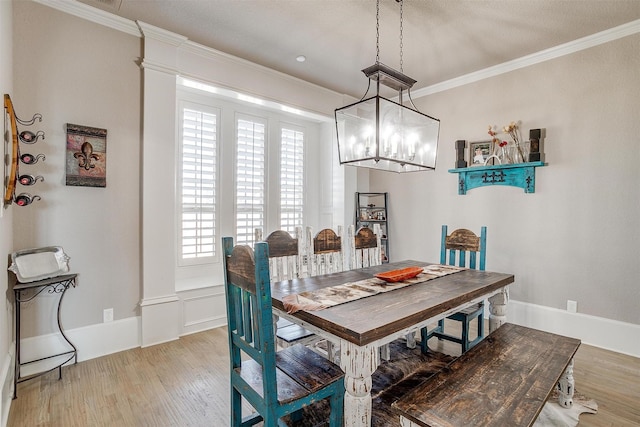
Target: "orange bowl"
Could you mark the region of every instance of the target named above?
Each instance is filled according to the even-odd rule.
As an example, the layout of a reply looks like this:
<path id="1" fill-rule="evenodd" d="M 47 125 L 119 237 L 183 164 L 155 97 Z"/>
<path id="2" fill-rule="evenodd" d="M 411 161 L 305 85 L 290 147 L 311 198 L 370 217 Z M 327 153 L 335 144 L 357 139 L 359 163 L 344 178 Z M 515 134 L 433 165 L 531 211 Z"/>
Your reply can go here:
<path id="1" fill-rule="evenodd" d="M 379 273 L 374 275 L 375 277 L 391 283 L 403 281 L 415 277 L 419 274 L 423 272 L 423 267 L 406 267 L 406 268 L 388 271 L 387 272 Z"/>

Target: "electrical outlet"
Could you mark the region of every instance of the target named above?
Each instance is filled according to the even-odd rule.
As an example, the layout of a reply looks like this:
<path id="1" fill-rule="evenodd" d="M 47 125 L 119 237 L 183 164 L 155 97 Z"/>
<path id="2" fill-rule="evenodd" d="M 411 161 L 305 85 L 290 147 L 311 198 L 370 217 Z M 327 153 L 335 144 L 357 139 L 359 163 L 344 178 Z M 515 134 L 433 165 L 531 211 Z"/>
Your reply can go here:
<path id="1" fill-rule="evenodd" d="M 113 307 L 108 309 L 104 309 L 103 312 L 103 321 L 104 323 L 108 322 L 112 322 L 114 319 Z"/>
<path id="2" fill-rule="evenodd" d="M 567 311 L 571 313 L 576 313 L 577 311 L 577 301 L 569 300 L 567 300 Z"/>

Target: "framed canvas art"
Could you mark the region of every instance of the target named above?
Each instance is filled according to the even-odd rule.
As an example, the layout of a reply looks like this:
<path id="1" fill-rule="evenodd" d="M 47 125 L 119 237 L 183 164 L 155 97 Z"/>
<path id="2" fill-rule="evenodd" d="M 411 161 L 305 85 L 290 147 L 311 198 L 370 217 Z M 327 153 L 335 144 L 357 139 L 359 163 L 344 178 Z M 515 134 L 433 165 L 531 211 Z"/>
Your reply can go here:
<path id="1" fill-rule="evenodd" d="M 107 130 L 103 129 L 71 124 L 66 124 L 66 185 L 73 186 L 106 187 L 106 160 Z"/>

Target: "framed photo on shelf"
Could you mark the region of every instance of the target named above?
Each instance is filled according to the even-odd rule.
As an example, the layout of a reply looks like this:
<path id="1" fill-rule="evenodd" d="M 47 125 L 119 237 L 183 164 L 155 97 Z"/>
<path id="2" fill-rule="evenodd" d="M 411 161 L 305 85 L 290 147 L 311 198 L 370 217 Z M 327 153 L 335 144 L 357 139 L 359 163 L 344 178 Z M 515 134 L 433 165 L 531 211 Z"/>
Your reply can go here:
<path id="1" fill-rule="evenodd" d="M 486 160 L 490 157 L 493 152 L 493 142 L 489 140 L 489 141 L 470 142 L 469 147 L 469 167 L 480 166 L 484 166 Z M 488 165 L 493 165 L 494 158 L 491 158 L 487 164 Z"/>

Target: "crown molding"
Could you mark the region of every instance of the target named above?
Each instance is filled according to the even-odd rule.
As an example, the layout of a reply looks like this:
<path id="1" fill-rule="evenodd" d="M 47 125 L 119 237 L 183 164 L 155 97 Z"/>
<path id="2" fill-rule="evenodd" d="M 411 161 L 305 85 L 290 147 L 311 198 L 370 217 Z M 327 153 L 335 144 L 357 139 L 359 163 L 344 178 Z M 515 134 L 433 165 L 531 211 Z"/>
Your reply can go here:
<path id="1" fill-rule="evenodd" d="M 500 64 L 421 88 L 411 93 L 412 98 L 415 99 L 455 88 L 540 63 L 616 40 L 640 32 L 640 19 L 569 42 Z M 70 14 L 138 37 L 142 37 L 142 28 L 135 22 L 85 4 L 72 0 L 31 0 L 33 1 Z M 181 38 L 184 48 L 204 56 L 211 55 L 225 56 L 252 66 L 262 67 L 248 61 L 192 42 Z M 165 41 L 177 42 L 181 36 L 168 36 L 168 31 L 157 28 L 154 35 L 163 34 L 168 37 Z M 284 74 L 277 71 L 271 70 L 277 73 Z M 292 79 L 299 80 L 291 76 Z"/>
<path id="2" fill-rule="evenodd" d="M 140 68 L 147 70 L 151 70 L 175 76 L 179 75 L 179 71 L 174 67 L 167 66 L 159 62 L 155 61 L 151 61 L 148 59 L 144 59 L 140 64 Z"/>
<path id="3" fill-rule="evenodd" d="M 141 21 L 136 21 L 137 24 L 144 38 L 148 38 L 152 39 L 174 46 L 179 46 L 185 43 L 188 39 L 188 38 L 152 25 L 145 23 Z"/>
<path id="4" fill-rule="evenodd" d="M 425 96 L 448 90 L 492 77 L 512 71 L 530 66 L 570 54 L 619 39 L 631 35 L 636 34 L 640 32 L 640 20 L 636 20 L 625 24 L 566 43 L 503 63 L 419 89 L 411 94 L 414 99 Z"/>
<path id="5" fill-rule="evenodd" d="M 87 20 L 107 27 L 112 28 L 137 37 L 141 37 L 140 31 L 136 23 L 132 21 L 74 0 L 32 0 L 32 1 L 52 8 Z"/>

